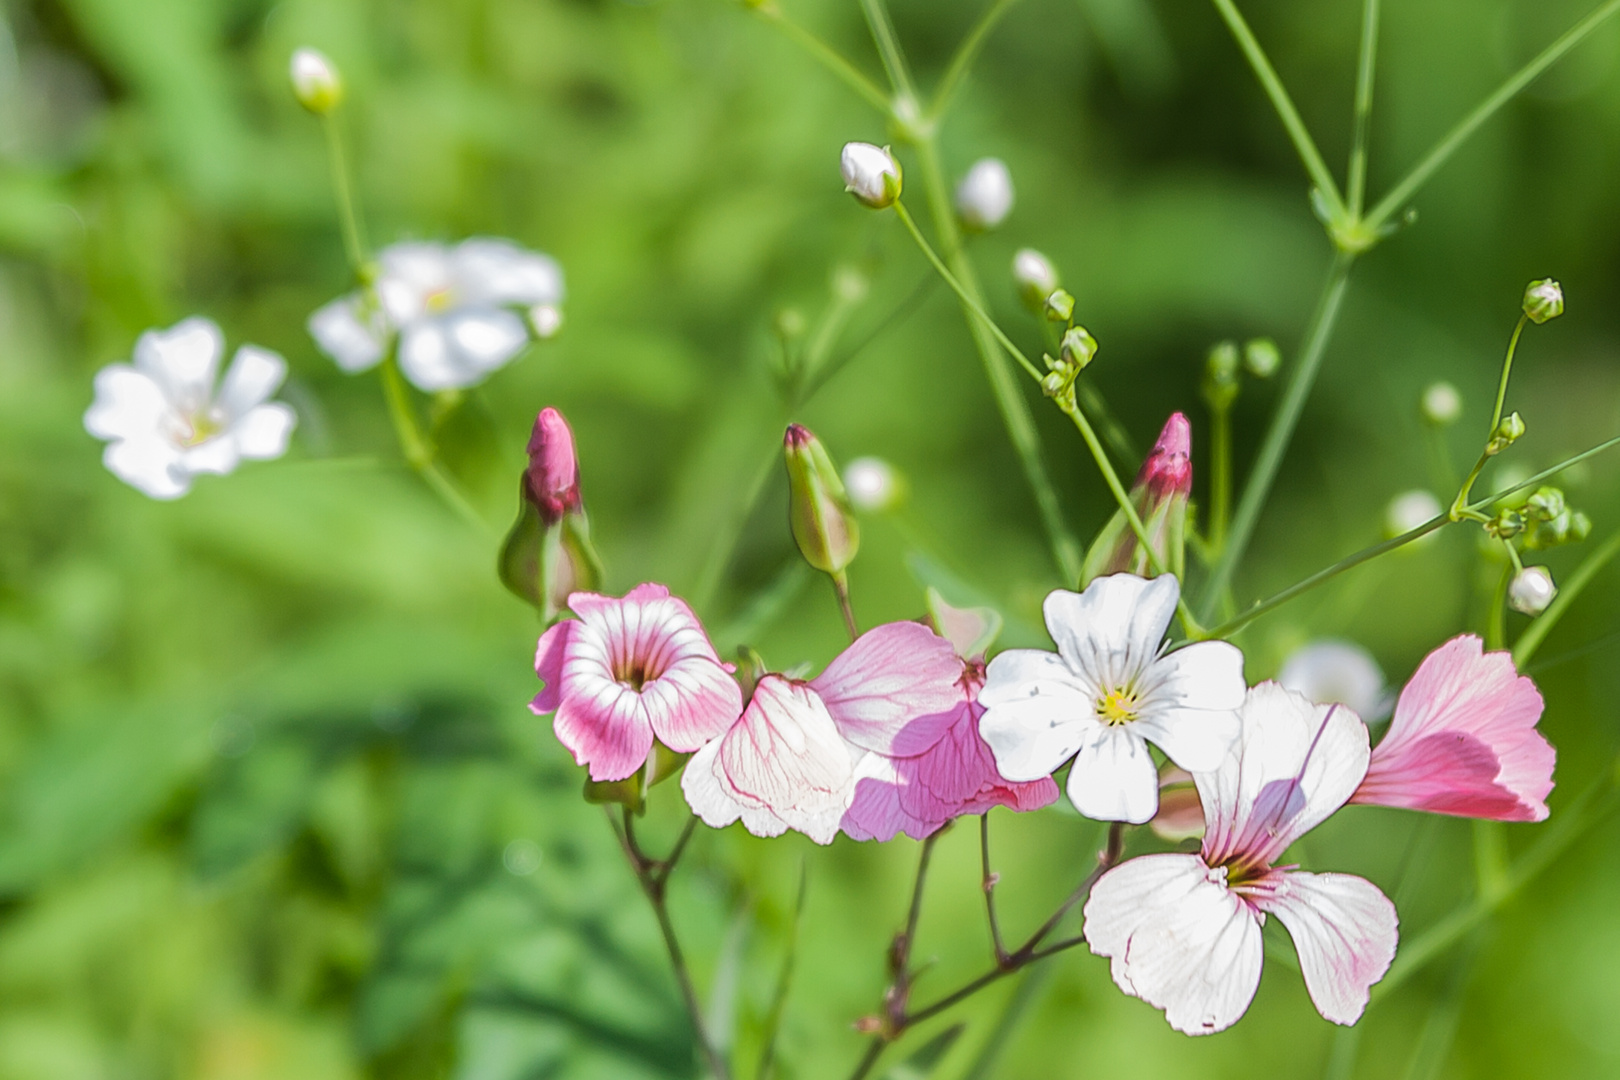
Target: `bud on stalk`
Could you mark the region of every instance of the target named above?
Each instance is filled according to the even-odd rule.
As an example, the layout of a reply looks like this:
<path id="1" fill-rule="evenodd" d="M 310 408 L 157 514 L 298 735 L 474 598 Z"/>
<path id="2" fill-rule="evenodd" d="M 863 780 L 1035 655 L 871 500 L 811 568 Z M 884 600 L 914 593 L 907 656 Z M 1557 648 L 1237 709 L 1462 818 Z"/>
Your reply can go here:
<path id="1" fill-rule="evenodd" d="M 902 172 L 899 164 L 887 148 L 863 142 L 849 142 L 843 149 L 841 156 L 841 171 L 846 190 L 865 206 L 875 209 L 882 209 L 892 205 L 900 196 L 902 188 Z"/>
<path id="2" fill-rule="evenodd" d="M 539 413 L 527 449 L 531 461 L 521 478 L 519 515 L 502 548 L 498 568 L 502 583 L 514 594 L 539 609 L 548 625 L 555 621 L 572 592 L 597 589 L 601 578 L 601 563 L 592 543 L 580 493 L 576 450 L 571 430 L 561 413 L 549 407 Z"/>
<path id="3" fill-rule="evenodd" d="M 838 471 L 819 439 L 802 425 L 789 424 L 784 439 L 784 454 L 790 485 L 790 525 L 795 540 L 805 560 L 814 568 L 839 579 L 855 557 L 859 546 L 859 527 Z"/>
<path id="4" fill-rule="evenodd" d="M 1167 572 L 1184 577 L 1185 522 L 1192 483 L 1190 425 L 1184 414 L 1177 412 L 1166 422 L 1158 440 L 1139 471 L 1130 497 L 1154 553 Z M 1096 577 L 1121 572 L 1153 577 L 1156 572 L 1150 552 L 1143 548 L 1122 508 L 1112 517 L 1092 545 L 1082 569 L 1081 588 Z"/>
<path id="5" fill-rule="evenodd" d="M 318 116 L 325 116 L 337 108 L 343 97 L 343 85 L 335 67 L 327 56 L 316 49 L 304 47 L 293 52 L 289 67 L 289 76 L 295 98 L 307 111 Z"/>

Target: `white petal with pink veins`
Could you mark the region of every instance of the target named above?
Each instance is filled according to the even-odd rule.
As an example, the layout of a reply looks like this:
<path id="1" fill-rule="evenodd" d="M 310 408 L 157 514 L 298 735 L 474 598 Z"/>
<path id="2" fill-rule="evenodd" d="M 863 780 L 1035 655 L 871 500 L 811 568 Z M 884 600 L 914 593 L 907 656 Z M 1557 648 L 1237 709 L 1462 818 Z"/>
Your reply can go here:
<path id="1" fill-rule="evenodd" d="M 821 698 L 843 737 L 860 747 L 893 756 L 911 756 L 924 752 L 941 738 L 952 723 L 963 698 L 963 664 L 948 641 L 917 622 L 888 623 L 867 632 L 834 659 L 810 685 Z"/>
<path id="2" fill-rule="evenodd" d="M 774 675 L 763 677 L 742 717 L 721 740 L 718 765 L 734 796 L 745 807 L 758 806 L 820 843 L 830 843 L 854 796 L 855 751 L 840 735 L 825 705 L 811 688 Z"/>
<path id="3" fill-rule="evenodd" d="M 1256 900 L 1256 905 L 1278 917 L 1293 937 L 1307 991 L 1322 1017 L 1344 1026 L 1358 1021 L 1369 1000 L 1369 988 L 1385 975 L 1394 957 L 1398 940 L 1398 919 L 1393 903 L 1372 883 L 1353 875 L 1287 872 L 1274 892 Z"/>

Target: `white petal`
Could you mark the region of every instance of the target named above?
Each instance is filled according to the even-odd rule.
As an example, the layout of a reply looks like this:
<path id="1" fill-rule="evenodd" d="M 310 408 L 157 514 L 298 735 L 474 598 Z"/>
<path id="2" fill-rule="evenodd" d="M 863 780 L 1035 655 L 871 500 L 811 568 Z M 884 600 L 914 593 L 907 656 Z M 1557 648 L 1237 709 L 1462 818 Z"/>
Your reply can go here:
<path id="1" fill-rule="evenodd" d="M 427 321 L 409 327 L 402 332 L 399 347 L 399 363 L 404 376 L 418 388 L 429 392 L 467 386 L 477 381 L 477 372 L 468 369 L 461 354 L 453 348 L 442 324 L 437 321 Z"/>
<path id="2" fill-rule="evenodd" d="M 319 309 L 310 316 L 306 327 L 320 349 L 334 360 L 341 369 L 351 374 L 367 370 L 381 361 L 385 353 L 389 332 L 386 320 L 380 310 L 373 310 L 367 316 L 363 298 L 356 293 L 337 299 Z"/>
<path id="3" fill-rule="evenodd" d="M 453 286 L 450 254 L 443 244 L 408 242 L 393 245 L 383 250 L 378 257 L 380 275 L 374 287 L 385 314 L 394 326 L 402 328 L 428 315 L 431 304 L 450 296 Z"/>
<path id="4" fill-rule="evenodd" d="M 447 331 L 454 346 L 464 357 L 467 366 L 481 377 L 505 364 L 522 351 L 529 341 L 527 328 L 521 318 L 513 312 L 497 308 L 463 310 L 446 319 Z"/>
<path id="5" fill-rule="evenodd" d="M 102 368 L 95 377 L 95 400 L 83 417 L 86 430 L 93 436 L 103 439 L 128 439 L 159 438 L 165 430 L 170 407 L 162 389 L 150 376 L 128 365 L 116 364 Z"/>
<path id="6" fill-rule="evenodd" d="M 1150 820 L 1158 809 L 1158 775 L 1146 742 L 1127 725 L 1108 727 L 1100 725 L 1095 734 L 1076 754 L 1067 782 L 1067 793 L 1078 812 L 1093 819 L 1141 824 Z"/>
<path id="7" fill-rule="evenodd" d="M 211 400 L 218 365 L 224 351 L 224 338 L 218 326 L 207 318 L 191 317 L 166 330 L 150 330 L 140 336 L 134 351 L 135 366 L 155 380 L 164 390 L 171 404 L 184 413 L 198 411 Z"/>
<path id="8" fill-rule="evenodd" d="M 222 434 L 181 451 L 181 469 L 190 474 L 210 474 L 223 475 L 232 472 L 240 461 L 240 455 L 234 439 L 227 434 Z"/>
<path id="9" fill-rule="evenodd" d="M 842 738 L 824 704 L 809 687 L 771 674 L 762 679 L 742 717 L 720 741 L 718 765 L 733 796 L 744 809 L 744 821 L 753 832 L 746 810 L 751 808 L 769 811 L 770 816 L 824 844 L 831 841 L 854 796 L 855 751 Z"/>
<path id="10" fill-rule="evenodd" d="M 452 259 L 458 290 L 466 303 L 488 305 L 513 305 L 556 304 L 564 299 L 563 275 L 559 264 L 548 256 L 527 250 L 508 240 L 496 238 L 471 238 L 456 246 Z"/>
<path id="11" fill-rule="evenodd" d="M 1395 955 L 1398 938 L 1398 919 L 1393 903 L 1371 882 L 1351 875 L 1290 872 L 1282 875 L 1282 884 L 1272 895 L 1256 899 L 1257 906 L 1278 916 L 1294 940 L 1306 988 L 1322 1017 L 1345 1026 L 1357 1022 L 1368 1002 L 1370 986 L 1384 977 Z"/>
<path id="12" fill-rule="evenodd" d="M 742 807 L 731 793 L 717 762 L 720 740 L 716 738 L 698 750 L 687 763 L 681 779 L 681 788 L 693 813 L 711 827 L 724 828 L 741 818 Z"/>
<path id="13" fill-rule="evenodd" d="M 228 423 L 234 418 L 246 415 L 257 406 L 267 401 L 284 380 L 287 372 L 287 362 L 277 353 L 251 345 L 243 345 L 237 351 L 224 377 L 215 400 Z"/>
<path id="14" fill-rule="evenodd" d="M 986 671 L 985 683 L 978 696 L 980 704 L 989 707 L 1056 692 L 1066 695 L 1071 692 L 1090 699 L 1097 692 L 1074 673 L 1060 655 L 1045 650 L 1010 649 L 1000 653 L 990 661 Z"/>
<path id="15" fill-rule="evenodd" d="M 1259 918 L 1226 888 L 1222 874 L 1210 871 L 1197 855 L 1163 854 L 1133 858 L 1099 878 L 1084 908 L 1084 935 L 1094 954 L 1111 958 L 1111 974 L 1120 989 L 1164 1010 L 1168 1023 L 1189 1035 L 1209 1034 L 1229 1027 L 1245 1013 L 1257 989 L 1265 956 Z"/>
<path id="16" fill-rule="evenodd" d="M 1174 575 L 1162 575 L 1151 580 L 1123 573 L 1097 578 L 1081 594 L 1060 590 L 1049 593 L 1043 608 L 1047 627 L 1069 667 L 1088 676 L 1094 684 L 1104 688 L 1128 687 L 1157 656 L 1178 603 L 1179 585 Z"/>
<path id="17" fill-rule="evenodd" d="M 157 439 L 115 441 L 107 446 L 103 459 L 107 468 L 122 480 L 155 499 L 173 499 L 184 495 L 190 488 L 190 476 L 180 465 L 180 452 L 172 443 Z"/>
<path id="18" fill-rule="evenodd" d="M 254 408 L 238 419 L 231 429 L 237 452 L 245 459 L 264 460 L 278 458 L 285 453 L 292 431 L 296 424 L 296 415 L 291 407 L 281 402 L 272 402 Z"/>
<path id="19" fill-rule="evenodd" d="M 1194 773 L 1218 768 L 1236 746 L 1241 728 L 1236 712 L 1246 697 L 1242 652 L 1225 642 L 1209 641 L 1186 646 L 1156 660 L 1143 680 L 1144 702 L 1134 730 L 1160 747 L 1179 766 Z"/>
<path id="20" fill-rule="evenodd" d="M 991 748 L 998 770 L 1005 779 L 1016 782 L 1033 781 L 1049 775 L 1075 754 L 1100 726 L 1093 717 L 1091 698 L 1075 693 L 1048 693 L 999 705 L 985 711 L 980 720 L 980 734 Z"/>

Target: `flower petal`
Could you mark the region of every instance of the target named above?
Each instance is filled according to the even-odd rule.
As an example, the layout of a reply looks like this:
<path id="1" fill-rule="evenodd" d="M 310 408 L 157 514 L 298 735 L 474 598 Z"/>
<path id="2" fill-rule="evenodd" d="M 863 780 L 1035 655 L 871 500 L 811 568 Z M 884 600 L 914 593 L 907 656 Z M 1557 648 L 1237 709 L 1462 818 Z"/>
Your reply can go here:
<path id="1" fill-rule="evenodd" d="M 1128 726 L 1107 727 L 1099 725 L 1095 734 L 1076 754 L 1067 782 L 1067 792 L 1075 808 L 1082 814 L 1093 819 L 1141 824 L 1150 820 L 1158 809 L 1157 770 L 1145 741 Z"/>
<path id="2" fill-rule="evenodd" d="M 641 704 L 640 694 L 610 679 L 578 673 L 575 652 L 580 644 L 578 634 L 570 640 L 562 681 L 569 686 L 556 711 L 552 725 L 557 738 L 570 751 L 578 764 L 588 766 L 592 781 L 624 780 L 641 768 L 652 748 L 654 735 Z"/>
<path id="3" fill-rule="evenodd" d="M 404 328 L 426 317 L 435 304 L 451 297 L 453 286 L 451 256 L 445 245 L 423 242 L 403 242 L 386 247 L 378 256 L 379 276 L 374 287 L 381 307 L 393 325 Z"/>
<path id="4" fill-rule="evenodd" d="M 681 779 L 682 790 L 693 813 L 712 828 L 724 828 L 742 818 L 743 807 L 731 793 L 718 762 L 719 740 L 715 740 L 697 751 L 687 764 Z M 778 835 L 786 829 L 784 824 L 780 829 L 763 835 Z"/>
<path id="5" fill-rule="evenodd" d="M 569 620 L 560 620 L 543 633 L 538 642 L 535 661 L 535 670 L 543 685 L 541 690 L 531 703 L 530 708 L 537 715 L 542 715 L 555 711 L 561 703 L 562 680 L 564 661 L 572 633 L 579 623 Z"/>
<path id="6" fill-rule="evenodd" d="M 986 710 L 979 723 L 980 734 L 991 749 L 999 772 L 1005 779 L 1016 782 L 1034 781 L 1049 775 L 1072 757 L 1102 726 L 1094 719 L 1092 698 L 1071 689 L 1063 693 L 1051 692 L 995 706 Z"/>
<path id="7" fill-rule="evenodd" d="M 239 346 L 230 366 L 226 371 L 215 399 L 227 423 L 246 414 L 268 400 L 285 379 L 287 372 L 287 362 L 277 353 L 252 345 Z"/>
<path id="8" fill-rule="evenodd" d="M 367 370 L 379 363 L 385 354 L 389 333 L 387 320 L 380 308 L 368 311 L 364 298 L 358 294 L 350 294 L 339 298 L 316 310 L 309 318 L 306 328 L 321 350 L 335 361 L 341 370 L 352 374 Z"/>
<path id="9" fill-rule="evenodd" d="M 114 475 L 152 498 L 164 500 L 177 498 L 189 492 L 191 476 L 182 466 L 180 451 L 170 442 L 151 438 L 114 441 L 106 447 L 103 457 L 104 464 Z"/>
<path id="10" fill-rule="evenodd" d="M 126 364 L 114 364 L 100 369 L 95 378 L 95 399 L 84 415 L 85 428 L 92 435 L 103 440 L 161 438 L 171 411 L 162 386 L 149 375 Z"/>
<path id="11" fill-rule="evenodd" d="M 218 365 L 224 351 L 224 339 L 219 327 L 210 319 L 193 316 L 166 330 L 150 330 L 140 336 L 134 350 L 135 367 L 159 383 L 172 406 L 182 412 L 198 412 L 211 400 Z"/>
<path id="12" fill-rule="evenodd" d="M 452 260 L 458 287 L 466 302 L 487 305 L 512 305 L 559 304 L 564 298 L 563 273 L 557 262 L 549 256 L 525 249 L 506 239 L 477 237 L 463 241 L 454 250 Z"/>
<path id="13" fill-rule="evenodd" d="M 1110 972 L 1120 989 L 1163 1010 L 1171 1026 L 1190 1035 L 1210 1034 L 1231 1026 L 1245 1013 L 1258 987 L 1265 954 L 1259 919 L 1197 855 L 1161 854 L 1133 858 L 1103 875 L 1095 884 L 1084 909 L 1084 934 L 1093 954 L 1110 958 Z"/>
<path id="14" fill-rule="evenodd" d="M 1146 677 L 1142 713 L 1133 726 L 1137 732 L 1160 747 L 1177 765 L 1190 771 L 1208 771 L 1218 768 L 1236 744 L 1241 729 L 1236 710 L 1242 705 L 1247 692 L 1241 651 L 1225 642 L 1205 641 L 1183 647 L 1156 660 Z"/>
<path id="15" fill-rule="evenodd" d="M 1058 654 L 1044 650 L 1010 649 L 1000 653 L 990 661 L 986 671 L 986 681 L 976 700 L 987 708 L 1048 694 L 1077 695 L 1088 699 L 1096 696 L 1096 689 L 1081 679 Z"/>
<path id="16" fill-rule="evenodd" d="M 297 415 L 290 406 L 280 402 L 273 402 L 253 408 L 240 417 L 230 429 L 238 452 L 244 459 L 259 460 L 274 459 L 284 454 L 297 421 Z"/>
<path id="17" fill-rule="evenodd" d="M 436 320 L 414 322 L 402 331 L 397 353 L 402 373 L 413 385 L 427 392 L 464 387 L 477 381 L 478 373 L 468 367 L 465 358 L 452 344 L 445 326 Z"/>
<path id="18" fill-rule="evenodd" d="M 920 840 L 937 831 L 949 817 L 924 818 L 908 811 L 904 795 L 917 782 L 907 767 L 914 759 L 894 759 L 868 751 L 856 766 L 854 797 L 841 822 L 841 829 L 853 839 L 887 841 L 902 832 L 914 839 Z"/>
<path id="19" fill-rule="evenodd" d="M 1353 875 L 1286 872 L 1276 890 L 1254 899 L 1255 906 L 1278 916 L 1294 940 L 1306 988 L 1322 1017 L 1344 1026 L 1356 1023 L 1367 1005 L 1370 986 L 1383 978 L 1395 956 L 1398 937 L 1397 909 L 1374 884 Z"/>
<path id="20" fill-rule="evenodd" d="M 224 475 L 233 472 L 241 459 L 234 439 L 226 432 L 181 451 L 181 468 L 191 474 L 207 474 Z"/>
<path id="21" fill-rule="evenodd" d="M 460 353 L 464 368 L 474 373 L 473 380 L 480 378 L 504 365 L 520 353 L 529 342 L 528 331 L 522 319 L 511 311 L 497 308 L 473 308 L 460 310 L 445 318 L 446 331 L 455 350 Z"/>
<path id="22" fill-rule="evenodd" d="M 964 699 L 962 663 L 949 642 L 919 623 L 888 623 L 869 631 L 838 655 L 810 685 L 822 699 L 844 738 L 859 747 L 892 756 L 911 756 L 922 752 L 939 740 L 951 723 Z"/>
<path id="23" fill-rule="evenodd" d="M 854 762 L 850 746 L 844 741 L 820 697 L 808 687 L 772 674 L 761 679 L 743 716 L 721 740 L 719 765 L 739 802 L 765 808 L 790 827 L 805 833 L 818 843 L 830 843 L 854 796 Z"/>
<path id="24" fill-rule="evenodd" d="M 1128 686 L 1157 657 L 1180 596 L 1178 579 L 1168 574 L 1151 579 L 1123 573 L 1095 578 L 1082 593 L 1057 590 L 1048 595 L 1043 606 L 1046 624 L 1061 655 L 1072 670 L 1086 675 L 1094 685 L 1105 688 Z"/>

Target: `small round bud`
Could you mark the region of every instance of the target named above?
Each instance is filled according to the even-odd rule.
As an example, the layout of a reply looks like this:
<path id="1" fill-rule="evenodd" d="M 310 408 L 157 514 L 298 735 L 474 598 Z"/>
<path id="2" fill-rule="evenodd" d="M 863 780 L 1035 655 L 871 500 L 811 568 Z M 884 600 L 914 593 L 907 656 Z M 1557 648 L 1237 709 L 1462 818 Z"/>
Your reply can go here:
<path id="1" fill-rule="evenodd" d="M 1072 295 L 1060 288 L 1050 293 L 1047 297 L 1044 306 L 1044 314 L 1049 321 L 1056 322 L 1068 322 L 1073 316 L 1075 301 Z"/>
<path id="2" fill-rule="evenodd" d="M 529 311 L 529 322 L 537 338 L 541 340 L 548 340 L 556 336 L 563 326 L 564 318 L 561 308 L 552 304 L 536 304 Z"/>
<path id="3" fill-rule="evenodd" d="M 1440 502 L 1431 492 L 1421 489 L 1416 489 L 1398 495 L 1389 502 L 1385 516 L 1385 533 L 1390 538 L 1402 535 L 1427 523 L 1442 513 Z"/>
<path id="4" fill-rule="evenodd" d="M 1552 521 L 1566 511 L 1566 502 L 1563 492 L 1558 488 L 1544 485 L 1540 487 L 1525 501 L 1525 516 L 1542 521 Z"/>
<path id="5" fill-rule="evenodd" d="M 1579 542 L 1584 540 L 1589 536 L 1592 529 L 1592 522 L 1586 514 L 1580 511 L 1573 511 L 1570 517 L 1566 537 L 1567 542 Z"/>
<path id="6" fill-rule="evenodd" d="M 890 207 L 900 196 L 902 187 L 902 174 L 900 165 L 887 148 L 863 142 L 850 142 L 844 146 L 841 157 L 841 169 L 846 190 L 864 205 L 874 209 Z"/>
<path id="7" fill-rule="evenodd" d="M 1526 566 L 1516 574 L 1509 585 L 1508 594 L 1509 606 L 1515 610 L 1531 616 L 1539 615 L 1550 605 L 1557 593 L 1557 588 L 1549 571 L 1543 566 Z"/>
<path id="8" fill-rule="evenodd" d="M 1064 363 L 1072 371 L 1076 373 L 1085 369 L 1093 360 L 1098 350 L 1098 344 L 1094 338 L 1084 327 L 1072 326 L 1064 334 L 1061 345 L 1061 356 Z"/>
<path id="9" fill-rule="evenodd" d="M 996 228 L 1005 220 L 1014 205 L 1015 195 L 1011 174 L 1004 162 L 997 158 L 987 157 L 976 162 L 969 170 L 956 189 L 955 196 L 956 209 L 964 225 L 973 231 L 984 231 Z"/>
<path id="10" fill-rule="evenodd" d="M 1493 432 L 1486 446 L 1485 452 L 1489 457 L 1498 454 L 1524 435 L 1526 431 L 1526 426 L 1519 414 L 1515 411 L 1501 420 Z"/>
<path id="11" fill-rule="evenodd" d="M 1269 338 L 1252 339 L 1245 344 L 1243 351 L 1243 367 L 1254 377 L 1262 379 L 1271 377 L 1278 369 L 1281 363 L 1280 351 L 1274 342 Z"/>
<path id="12" fill-rule="evenodd" d="M 1424 421 L 1437 427 L 1446 427 L 1456 422 L 1461 417 L 1462 405 L 1460 394 L 1454 385 L 1445 381 L 1438 381 L 1426 388 L 1420 400 L 1420 408 Z"/>
<path id="13" fill-rule="evenodd" d="M 784 454 L 790 485 L 790 528 L 803 557 L 815 569 L 834 575 L 840 574 L 856 556 L 859 544 L 859 525 L 853 515 L 841 476 L 821 442 L 809 430 L 798 424 L 789 424 L 784 439 Z"/>
<path id="14" fill-rule="evenodd" d="M 1561 286 L 1556 280 L 1548 278 L 1531 282 L 1524 295 L 1522 306 L 1525 315 L 1534 323 L 1541 324 L 1561 315 L 1564 310 L 1564 299 Z"/>
<path id="15" fill-rule="evenodd" d="M 858 510 L 871 513 L 884 513 L 896 508 L 902 500 L 904 491 L 903 481 L 891 464 L 880 458 L 868 456 L 849 461 L 844 470 L 843 479 L 850 502 Z"/>
<path id="16" fill-rule="evenodd" d="M 1012 270 L 1014 281 L 1025 304 L 1031 311 L 1039 313 L 1043 310 L 1047 299 L 1060 285 L 1059 276 L 1054 266 L 1046 256 L 1033 248 L 1023 248 L 1015 253 Z"/>
<path id="17" fill-rule="evenodd" d="M 1221 410 L 1228 408 L 1236 398 L 1239 390 L 1240 352 L 1235 342 L 1225 341 L 1213 346 L 1207 356 L 1202 390 L 1204 398 L 1211 408 Z"/>
<path id="18" fill-rule="evenodd" d="M 343 97 L 343 85 L 337 70 L 328 57 L 316 49 L 304 47 L 294 51 L 290 61 L 290 80 L 294 95 L 299 104 L 314 115 L 325 116 L 337 108 Z"/>
<path id="19" fill-rule="evenodd" d="M 1510 508 L 1501 510 L 1496 516 L 1484 523 L 1483 527 L 1488 535 L 1499 540 L 1509 539 L 1524 531 L 1524 518 L 1516 511 Z"/>

